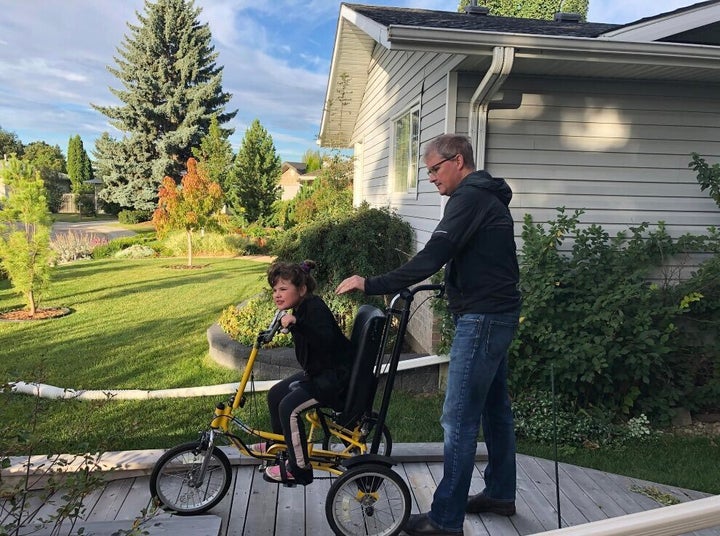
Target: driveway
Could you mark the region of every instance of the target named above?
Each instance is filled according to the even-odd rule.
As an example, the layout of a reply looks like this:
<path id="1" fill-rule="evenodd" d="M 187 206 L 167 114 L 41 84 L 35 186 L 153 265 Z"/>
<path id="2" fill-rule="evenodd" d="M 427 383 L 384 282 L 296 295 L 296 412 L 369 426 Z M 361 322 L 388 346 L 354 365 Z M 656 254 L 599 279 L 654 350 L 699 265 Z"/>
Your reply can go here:
<path id="1" fill-rule="evenodd" d="M 55 222 L 52 227 L 52 232 L 53 236 L 64 233 L 76 233 L 100 235 L 106 237 L 108 241 L 119 237 L 130 236 L 137 234 L 133 231 L 127 230 L 120 226 L 117 220 L 101 220 L 99 221 L 73 222 Z"/>

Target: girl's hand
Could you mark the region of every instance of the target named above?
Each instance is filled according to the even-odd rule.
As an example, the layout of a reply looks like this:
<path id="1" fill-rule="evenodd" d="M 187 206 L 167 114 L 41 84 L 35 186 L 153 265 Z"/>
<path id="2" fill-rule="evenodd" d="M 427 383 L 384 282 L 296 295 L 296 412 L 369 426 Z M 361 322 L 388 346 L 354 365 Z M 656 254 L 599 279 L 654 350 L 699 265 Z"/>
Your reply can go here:
<path id="1" fill-rule="evenodd" d="M 281 317 L 280 322 L 283 329 L 286 333 L 288 328 L 296 323 L 296 318 L 293 314 L 289 313 L 287 313 Z"/>

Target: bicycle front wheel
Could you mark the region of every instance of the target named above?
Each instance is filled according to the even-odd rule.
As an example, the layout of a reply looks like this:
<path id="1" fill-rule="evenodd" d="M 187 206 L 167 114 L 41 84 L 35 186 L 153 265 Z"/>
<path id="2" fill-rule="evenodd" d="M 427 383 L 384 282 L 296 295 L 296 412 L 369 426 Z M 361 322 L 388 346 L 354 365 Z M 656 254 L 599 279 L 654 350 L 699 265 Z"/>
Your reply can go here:
<path id="1" fill-rule="evenodd" d="M 327 521 L 336 535 L 393 536 L 399 534 L 410 513 L 410 493 L 407 485 L 398 474 L 386 466 L 377 464 L 368 464 L 352 468 L 335 480 L 328 493 L 325 506 Z"/>
<path id="2" fill-rule="evenodd" d="M 226 455 L 215 445 L 210 451 L 198 441 L 175 446 L 162 455 L 154 467 L 150 480 L 151 495 L 159 504 L 162 509 L 181 515 L 191 515 L 206 512 L 218 504 L 228 491 L 232 476 L 231 465 Z"/>

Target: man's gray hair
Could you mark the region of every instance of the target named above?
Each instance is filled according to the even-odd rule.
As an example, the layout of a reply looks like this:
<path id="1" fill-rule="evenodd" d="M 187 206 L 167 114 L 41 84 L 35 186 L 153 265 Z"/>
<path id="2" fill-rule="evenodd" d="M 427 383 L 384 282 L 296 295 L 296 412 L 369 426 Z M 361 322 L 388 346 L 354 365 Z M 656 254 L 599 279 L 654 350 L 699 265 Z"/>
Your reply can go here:
<path id="1" fill-rule="evenodd" d="M 464 163 L 466 167 L 475 168 L 474 158 L 472 145 L 469 137 L 463 135 L 453 134 L 444 134 L 433 139 L 424 147 L 424 156 L 426 157 L 431 153 L 436 153 L 444 158 L 450 158 L 459 154 L 463 156 Z"/>

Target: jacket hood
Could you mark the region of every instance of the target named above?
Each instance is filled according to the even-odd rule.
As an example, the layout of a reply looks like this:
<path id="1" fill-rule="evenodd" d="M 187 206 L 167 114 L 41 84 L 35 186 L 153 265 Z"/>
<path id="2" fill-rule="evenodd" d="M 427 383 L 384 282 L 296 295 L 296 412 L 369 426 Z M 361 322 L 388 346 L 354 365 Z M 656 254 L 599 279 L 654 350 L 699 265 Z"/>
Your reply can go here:
<path id="1" fill-rule="evenodd" d="M 497 178 L 493 177 L 486 171 L 480 170 L 471 173 L 464 178 L 459 186 L 464 187 L 470 187 L 486 189 L 491 192 L 507 207 L 512 199 L 512 191 L 510 187 L 503 178 Z"/>

